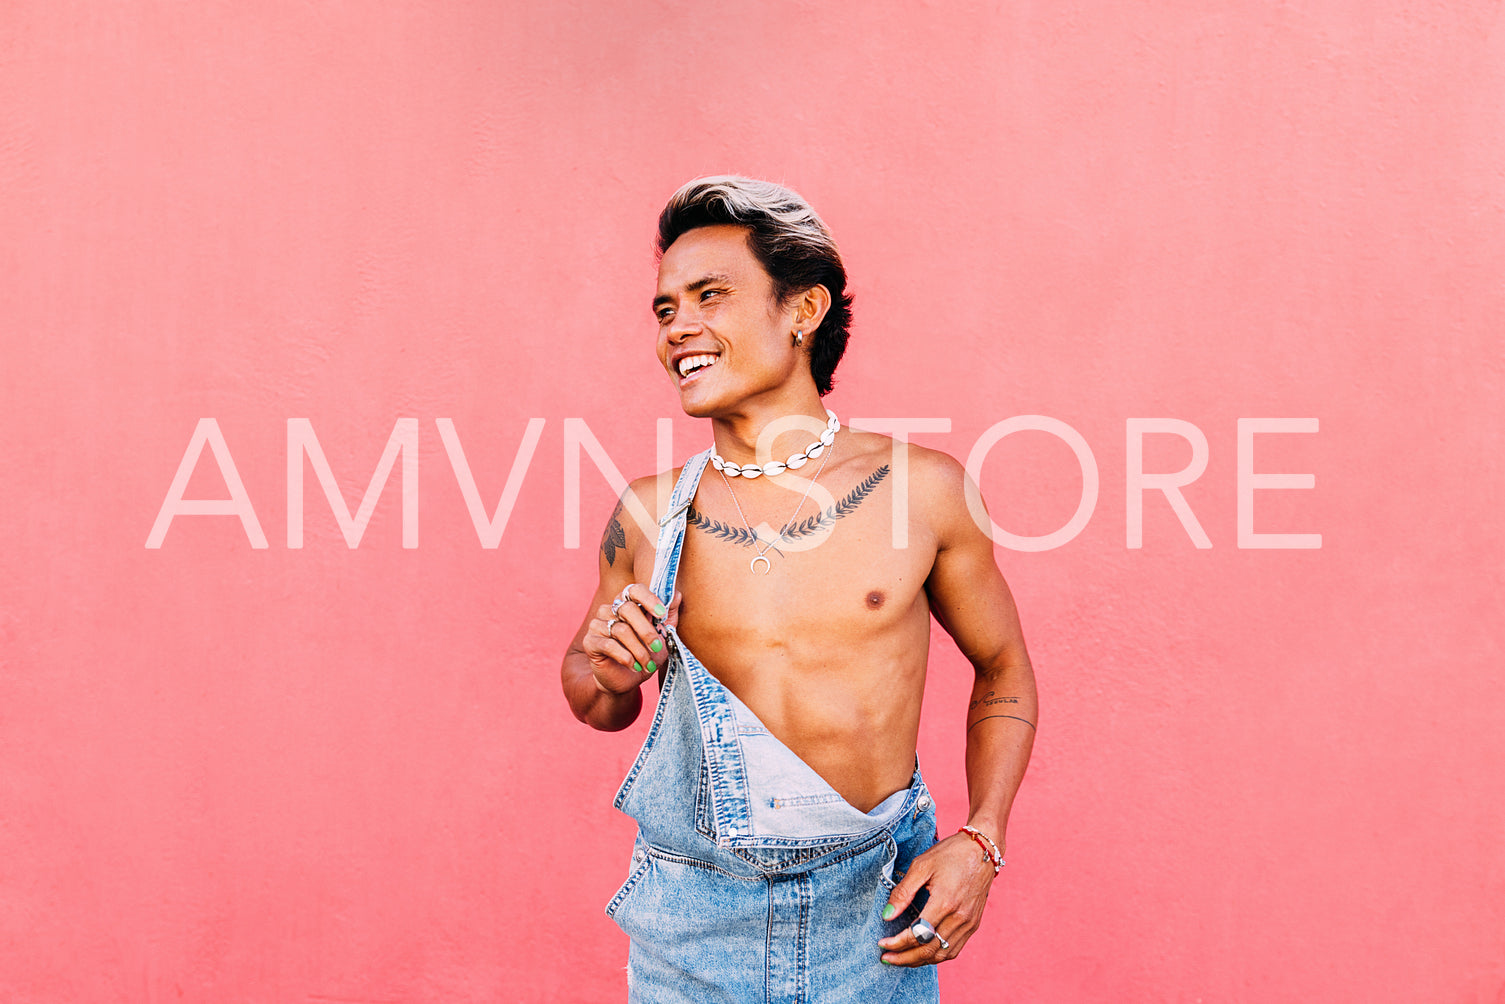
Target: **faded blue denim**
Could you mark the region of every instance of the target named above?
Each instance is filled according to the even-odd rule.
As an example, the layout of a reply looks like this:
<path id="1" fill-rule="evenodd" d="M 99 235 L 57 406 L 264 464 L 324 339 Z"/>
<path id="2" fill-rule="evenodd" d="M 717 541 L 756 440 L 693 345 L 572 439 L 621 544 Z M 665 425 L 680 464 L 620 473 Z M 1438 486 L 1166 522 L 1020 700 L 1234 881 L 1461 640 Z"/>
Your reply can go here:
<path id="1" fill-rule="evenodd" d="M 935 809 L 917 768 L 911 783 L 866 814 L 854 808 L 780 741 L 696 659 L 671 627 L 664 630 L 670 650 L 650 731 L 613 804 L 639 822 L 629 875 L 605 911 L 630 936 L 629 1001 L 645 1004 L 818 1004 L 822 1002 L 921 1004 L 939 1001 L 935 967 L 906 968 L 883 965 L 877 942 L 913 922 L 925 898 L 888 923 L 880 917 L 897 877 L 936 840 Z M 686 529 L 686 513 L 710 454 L 709 450 L 686 462 L 660 529 L 652 589 L 658 597 L 671 597 Z"/>

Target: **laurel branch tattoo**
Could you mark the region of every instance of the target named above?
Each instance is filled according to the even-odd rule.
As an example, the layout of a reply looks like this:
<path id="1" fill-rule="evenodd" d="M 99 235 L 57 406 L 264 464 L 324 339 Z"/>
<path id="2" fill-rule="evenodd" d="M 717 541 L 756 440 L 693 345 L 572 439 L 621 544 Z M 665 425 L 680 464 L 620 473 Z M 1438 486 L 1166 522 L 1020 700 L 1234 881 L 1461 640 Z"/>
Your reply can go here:
<path id="1" fill-rule="evenodd" d="M 834 505 L 821 512 L 787 527 L 774 544 L 773 550 L 778 554 L 777 544 L 786 541 L 793 541 L 830 529 L 834 522 L 854 512 L 888 475 L 890 471 L 889 465 L 883 465 L 856 486 Z M 688 511 L 688 523 L 713 537 L 744 547 L 757 548 L 767 543 L 746 527 L 732 525 L 707 516 L 691 506 Z"/>

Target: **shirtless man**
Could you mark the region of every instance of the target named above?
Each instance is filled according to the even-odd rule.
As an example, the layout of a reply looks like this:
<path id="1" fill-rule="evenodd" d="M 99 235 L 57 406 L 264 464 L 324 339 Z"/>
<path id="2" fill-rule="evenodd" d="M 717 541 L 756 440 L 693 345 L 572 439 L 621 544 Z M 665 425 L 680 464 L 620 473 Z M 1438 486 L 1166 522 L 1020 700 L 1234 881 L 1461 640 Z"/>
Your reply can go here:
<path id="1" fill-rule="evenodd" d="M 965 470 L 948 455 L 840 426 L 821 402 L 846 343 L 850 315 L 845 273 L 827 229 L 798 195 L 775 185 L 738 178 L 707 178 L 684 185 L 660 217 L 657 353 L 687 415 L 709 419 L 715 459 L 633 482 L 606 527 L 599 559 L 600 584 L 561 667 L 564 691 L 576 718 L 598 730 L 619 731 L 638 719 L 646 680 L 664 676 L 657 723 L 616 801 L 641 823 L 631 875 L 608 909 L 632 937 L 629 976 L 633 999 L 745 1000 L 755 986 L 760 999 L 812 999 L 935 1000 L 934 964 L 958 956 L 976 929 L 1002 859 L 1009 810 L 1026 768 L 1038 719 L 1035 686 L 1013 599 L 994 559 L 992 544 L 969 511 Z M 937 830 L 915 756 L 932 615 L 976 670 L 966 737 L 969 816 Z M 907 492 L 907 546 L 895 548 L 894 507 L 896 492 Z M 666 711 L 677 673 L 705 681 Z M 814 770 L 797 797 L 779 796 L 777 786 L 804 769 Z M 842 861 L 872 861 L 867 872 L 830 880 Z M 728 787 L 774 795 L 737 802 Z M 721 722 L 736 722 L 736 739 L 726 741 Z M 805 819 L 820 808 L 851 815 Z M 672 595 L 653 594 L 655 571 Z M 663 553 L 678 550 L 677 578 Z M 753 833 L 775 809 L 786 815 Z M 675 482 L 693 494 L 674 503 Z"/>

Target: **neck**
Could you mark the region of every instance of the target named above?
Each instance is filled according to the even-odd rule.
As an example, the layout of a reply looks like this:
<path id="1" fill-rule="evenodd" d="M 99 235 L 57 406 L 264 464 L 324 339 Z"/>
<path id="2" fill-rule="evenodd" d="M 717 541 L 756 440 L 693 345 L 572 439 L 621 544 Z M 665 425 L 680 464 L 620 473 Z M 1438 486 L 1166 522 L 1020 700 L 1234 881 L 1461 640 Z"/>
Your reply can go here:
<path id="1" fill-rule="evenodd" d="M 735 463 L 766 463 L 773 460 L 781 460 L 806 448 L 824 430 L 827 420 L 826 408 L 818 395 L 812 393 L 809 398 L 780 407 L 752 408 L 733 414 L 714 417 L 712 421 L 715 452 L 725 459 Z"/>

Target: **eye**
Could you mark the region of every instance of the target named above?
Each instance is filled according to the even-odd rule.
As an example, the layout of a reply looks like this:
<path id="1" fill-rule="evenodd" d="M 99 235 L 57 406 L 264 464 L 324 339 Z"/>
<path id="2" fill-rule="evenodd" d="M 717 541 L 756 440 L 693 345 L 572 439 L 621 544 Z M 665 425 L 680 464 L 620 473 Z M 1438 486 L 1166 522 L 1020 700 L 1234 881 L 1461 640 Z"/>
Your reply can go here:
<path id="1" fill-rule="evenodd" d="M 655 314 L 659 323 L 662 324 L 666 323 L 673 317 L 673 308 L 666 306 L 658 309 Z"/>
<path id="2" fill-rule="evenodd" d="M 701 294 L 701 301 L 703 302 L 712 297 L 723 293 L 725 291 L 718 289 L 704 289 Z"/>

